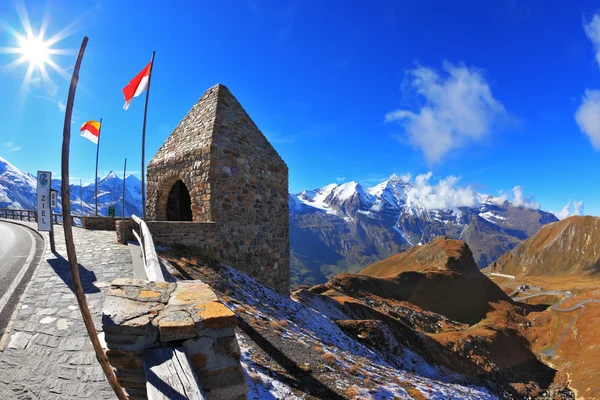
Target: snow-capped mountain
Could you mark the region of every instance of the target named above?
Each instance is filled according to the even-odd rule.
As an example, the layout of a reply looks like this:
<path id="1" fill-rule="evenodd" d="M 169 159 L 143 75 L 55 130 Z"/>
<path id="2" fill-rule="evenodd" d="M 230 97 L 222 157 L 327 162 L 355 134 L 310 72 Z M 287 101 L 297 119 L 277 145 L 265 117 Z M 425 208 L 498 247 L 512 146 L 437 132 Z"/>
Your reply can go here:
<path id="1" fill-rule="evenodd" d="M 292 273 L 295 283 L 318 283 L 338 272 L 355 272 L 370 263 L 390 256 L 418 244 L 424 244 L 438 236 L 448 236 L 462 239 L 468 243 L 480 268 L 484 267 L 505 252 L 510 250 L 522 240 L 534 234 L 545 224 L 559 220 L 553 214 L 535 209 L 515 206 L 504 198 L 471 192 L 466 189 L 441 190 L 433 194 L 429 187 L 420 187 L 393 174 L 388 180 L 369 188 L 354 182 L 327 185 L 322 188 L 290 195 L 290 236 L 292 256 Z"/>
<path id="2" fill-rule="evenodd" d="M 558 220 L 554 215 L 540 210 L 515 206 L 504 198 L 455 190 L 439 191 L 435 195 L 414 183 L 395 175 L 373 187 L 365 187 L 355 182 L 327 185 L 321 188 L 289 195 L 290 223 L 291 270 L 293 283 L 319 284 L 338 272 L 356 272 L 371 263 L 385 258 L 418 244 L 425 244 L 435 237 L 443 235 L 462 239 L 468 243 L 480 268 L 484 267 L 528 237 L 536 233 L 543 225 Z M 20 170 L 0 157 L 0 208 L 35 209 L 36 180 L 34 176 Z M 108 215 L 108 206 L 114 206 L 116 216 L 122 215 L 122 202 L 123 180 L 112 172 L 98 181 L 99 215 Z M 91 183 L 82 187 L 70 185 L 72 215 L 95 214 L 95 185 Z M 125 215 L 141 214 L 141 181 L 130 174 L 125 180 Z M 60 193 L 60 180 L 54 179 L 52 185 Z M 60 213 L 60 208 L 54 211 Z"/>
<path id="3" fill-rule="evenodd" d="M 0 208 L 25 209 L 31 210 L 35 209 L 36 179 L 32 174 L 24 172 L 0 157 Z M 119 177 L 112 171 L 104 177 L 98 180 L 98 207 L 99 215 L 108 215 L 108 206 L 115 206 L 115 215 L 122 215 L 122 205 L 123 179 Z M 70 184 L 71 214 L 76 215 L 95 215 L 95 184 L 93 182 L 82 186 Z M 141 214 L 141 181 L 133 175 L 128 175 L 125 180 L 125 215 Z M 61 180 L 53 176 L 52 188 L 58 191 L 58 203 L 59 207 L 54 210 L 55 213 L 62 213 L 61 206 Z"/>
<path id="4" fill-rule="evenodd" d="M 17 168 L 1 157 L 0 158 L 0 208 L 25 209 L 34 209 L 36 190 L 36 179 L 33 175 L 24 172 Z"/>

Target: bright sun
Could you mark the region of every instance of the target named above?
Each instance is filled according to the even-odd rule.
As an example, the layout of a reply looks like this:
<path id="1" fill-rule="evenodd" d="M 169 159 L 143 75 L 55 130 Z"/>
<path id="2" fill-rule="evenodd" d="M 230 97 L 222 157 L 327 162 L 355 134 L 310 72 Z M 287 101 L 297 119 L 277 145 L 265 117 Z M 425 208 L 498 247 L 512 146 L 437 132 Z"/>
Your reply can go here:
<path id="1" fill-rule="evenodd" d="M 23 60 L 35 65 L 37 68 L 42 68 L 46 64 L 51 62 L 50 57 L 51 49 L 47 42 L 44 42 L 42 38 L 28 37 L 29 38 L 19 37 L 19 43 L 20 47 L 18 52 Z"/>
<path id="2" fill-rule="evenodd" d="M 24 34 L 17 32 L 17 30 L 9 26 L 8 31 L 14 39 L 14 45 L 11 47 L 0 47 L 0 53 L 13 54 L 18 57 L 4 66 L 0 64 L 0 69 L 11 70 L 23 64 L 27 64 L 27 68 L 21 89 L 25 92 L 32 81 L 42 81 L 44 85 L 54 86 L 51 78 L 48 72 L 48 67 L 55 71 L 68 80 L 69 76 L 66 71 L 54 62 L 53 57 L 55 55 L 73 54 L 71 50 L 59 49 L 54 47 L 58 42 L 68 36 L 74 25 L 71 24 L 56 34 L 48 38 L 46 36 L 47 19 L 43 20 L 37 34 L 35 35 L 25 8 L 16 8 L 22 24 L 22 30 Z"/>

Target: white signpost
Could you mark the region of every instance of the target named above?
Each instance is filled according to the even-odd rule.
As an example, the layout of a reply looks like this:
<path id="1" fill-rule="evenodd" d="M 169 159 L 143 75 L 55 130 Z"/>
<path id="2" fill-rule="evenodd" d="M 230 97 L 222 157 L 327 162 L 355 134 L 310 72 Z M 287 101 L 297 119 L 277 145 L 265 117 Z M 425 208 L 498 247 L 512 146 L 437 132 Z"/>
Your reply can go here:
<path id="1" fill-rule="evenodd" d="M 38 171 L 37 176 L 37 199 L 38 231 L 52 231 L 51 216 L 51 203 L 50 205 L 51 197 L 50 193 L 51 187 L 51 172 L 45 171 Z"/>
<path id="2" fill-rule="evenodd" d="M 57 202 L 57 191 L 55 190 L 51 190 L 51 208 L 54 208 L 58 207 Z"/>

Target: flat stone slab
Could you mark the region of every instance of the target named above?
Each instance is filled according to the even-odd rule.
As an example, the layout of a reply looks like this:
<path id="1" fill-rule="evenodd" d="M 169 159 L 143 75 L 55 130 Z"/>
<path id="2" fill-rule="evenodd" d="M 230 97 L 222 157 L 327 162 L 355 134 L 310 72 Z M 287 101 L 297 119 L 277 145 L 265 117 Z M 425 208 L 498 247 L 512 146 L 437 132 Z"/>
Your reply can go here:
<path id="1" fill-rule="evenodd" d="M 114 399 L 115 395 L 106 381 L 92 348 L 73 291 L 62 228 L 59 224 L 55 229 L 56 248 L 58 256 L 51 253 L 48 244 L 43 260 L 34 273 L 13 316 L 13 323 L 7 346 L 0 354 L 0 399 Z M 133 264 L 128 246 L 117 243 L 115 232 L 84 230 L 80 228 L 73 228 L 81 277 L 88 303 L 97 329 L 101 329 L 101 310 L 106 291 L 111 288 L 109 284 L 117 278 L 128 278 L 133 276 Z M 42 233 L 48 243 L 48 233 Z M 23 224 L 35 228 L 35 224 Z"/>

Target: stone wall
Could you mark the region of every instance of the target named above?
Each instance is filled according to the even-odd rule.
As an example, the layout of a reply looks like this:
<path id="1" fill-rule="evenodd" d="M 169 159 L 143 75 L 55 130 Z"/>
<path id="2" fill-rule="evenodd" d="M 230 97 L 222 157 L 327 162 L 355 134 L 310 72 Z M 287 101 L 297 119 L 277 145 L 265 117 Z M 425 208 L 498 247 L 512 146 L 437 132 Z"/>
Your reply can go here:
<path id="1" fill-rule="evenodd" d="M 119 381 L 132 399 L 146 398 L 146 380 L 143 368 L 142 356 L 145 350 L 163 347 L 183 347 L 188 357 L 208 400 L 245 399 L 248 390 L 240 362 L 240 352 L 235 333 L 236 315 L 220 302 L 209 286 L 199 281 L 188 281 L 173 283 L 161 282 L 157 283 L 125 278 L 113 280 L 104 302 L 102 323 L 107 347 L 107 356 L 117 375 Z"/>
<path id="2" fill-rule="evenodd" d="M 146 221 L 155 244 L 163 244 L 170 245 L 177 244 L 200 247 L 211 253 L 218 254 L 217 227 L 216 223 L 173 222 L 175 221 Z"/>
<path id="3" fill-rule="evenodd" d="M 219 99 L 216 118 L 212 142 L 209 182 L 214 184 L 211 194 L 211 202 L 215 219 L 219 228 L 221 248 L 220 253 L 221 258 L 243 272 L 260 279 L 268 285 L 282 291 L 289 290 L 290 275 L 289 270 L 288 169 L 286 165 L 233 95 L 225 88 L 219 90 Z"/>
<path id="4" fill-rule="evenodd" d="M 235 98 L 225 86 L 219 84 L 209 89 L 179 124 L 148 165 L 147 207 L 149 220 L 163 221 L 167 219 L 167 204 L 170 192 L 177 181 L 181 180 L 190 193 L 192 216 L 194 222 L 215 222 L 214 232 L 207 232 L 202 228 L 195 232 L 187 225 L 149 226 L 156 242 L 175 243 L 180 239 L 176 231 L 181 229 L 181 244 L 203 247 L 214 241 L 220 260 L 262 281 L 266 284 L 282 292 L 288 291 L 290 282 L 289 253 L 288 167 Z M 166 239 L 156 239 L 155 229 L 158 236 Z"/>
<path id="5" fill-rule="evenodd" d="M 82 216 L 82 226 L 84 229 L 95 230 L 102 230 L 115 231 L 115 225 L 117 220 L 122 220 L 122 218 L 115 217 L 95 216 Z M 129 218 L 125 218 L 125 220 L 132 220 Z"/>
<path id="6" fill-rule="evenodd" d="M 115 223 L 115 228 L 117 236 L 117 240 L 119 243 L 126 244 L 130 240 L 136 240 L 133 234 L 133 221 L 130 219 L 121 220 L 123 219 L 118 219 Z"/>
<path id="7" fill-rule="evenodd" d="M 211 144 L 218 99 L 216 86 L 207 91 L 182 120 L 160 148 L 147 167 L 147 217 L 148 221 L 157 220 L 166 220 L 166 208 L 169 192 L 177 180 L 182 180 L 189 192 L 192 201 L 193 221 L 198 222 L 208 222 L 213 220 L 210 198 L 211 188 L 208 177 L 209 168 L 211 160 Z"/>

